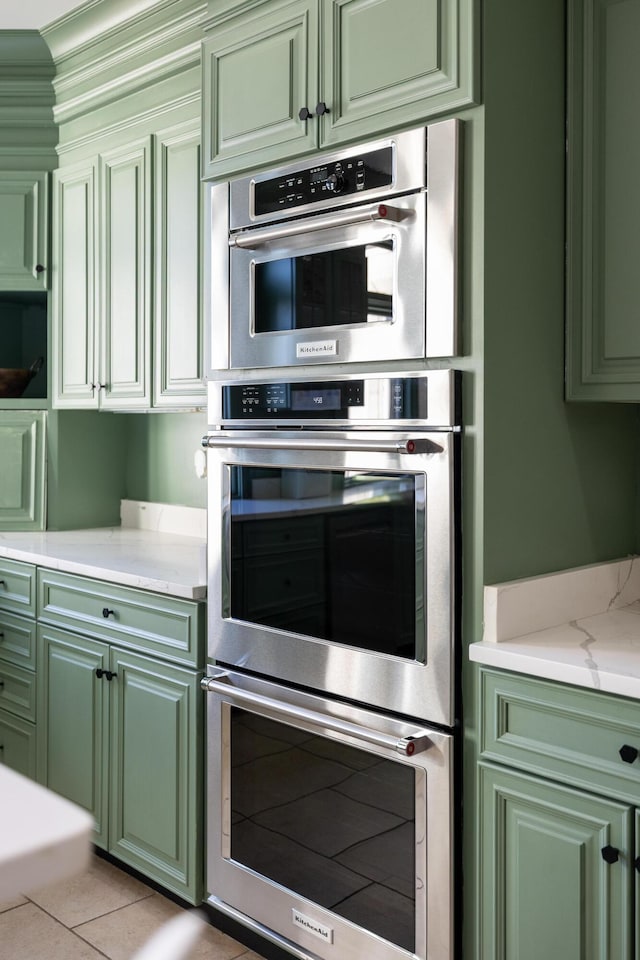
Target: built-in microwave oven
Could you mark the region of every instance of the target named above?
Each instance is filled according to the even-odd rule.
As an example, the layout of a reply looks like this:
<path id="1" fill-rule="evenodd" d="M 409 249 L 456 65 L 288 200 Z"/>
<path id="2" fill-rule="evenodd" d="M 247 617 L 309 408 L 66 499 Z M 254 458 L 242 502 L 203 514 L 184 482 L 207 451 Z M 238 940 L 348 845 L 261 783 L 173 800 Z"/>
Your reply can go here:
<path id="1" fill-rule="evenodd" d="M 209 187 L 208 287 L 209 327 L 208 350 L 210 371 L 295 368 L 316 365 L 451 357 L 458 352 L 457 234 L 460 120 L 450 119 L 326 155 L 315 155 L 312 161 Z"/>

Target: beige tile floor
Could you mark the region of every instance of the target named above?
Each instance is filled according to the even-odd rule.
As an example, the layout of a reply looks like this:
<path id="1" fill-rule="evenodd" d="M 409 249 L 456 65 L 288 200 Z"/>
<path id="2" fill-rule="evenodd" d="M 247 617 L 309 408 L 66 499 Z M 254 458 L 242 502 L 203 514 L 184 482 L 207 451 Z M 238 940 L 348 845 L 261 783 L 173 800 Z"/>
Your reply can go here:
<path id="1" fill-rule="evenodd" d="M 156 929 L 182 909 L 176 903 L 99 857 L 94 857 L 87 873 L 77 878 L 33 894 L 0 904 L 0 958 L 6 960 L 128 960 Z M 192 960 L 261 960 L 260 956 L 214 927 L 208 926 L 191 954 Z"/>

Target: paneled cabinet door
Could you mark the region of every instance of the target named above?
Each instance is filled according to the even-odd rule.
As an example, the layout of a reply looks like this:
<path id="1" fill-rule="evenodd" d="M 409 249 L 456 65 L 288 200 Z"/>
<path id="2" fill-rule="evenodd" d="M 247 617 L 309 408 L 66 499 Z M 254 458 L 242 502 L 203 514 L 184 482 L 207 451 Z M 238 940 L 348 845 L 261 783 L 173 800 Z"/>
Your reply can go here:
<path id="1" fill-rule="evenodd" d="M 41 290 L 47 288 L 49 275 L 48 248 L 48 173 L 0 171 L 0 290 Z"/>
<path id="2" fill-rule="evenodd" d="M 103 409 L 148 409 L 151 405 L 151 296 L 151 139 L 147 138 L 121 149 L 100 156 L 100 312 L 102 320 L 100 353 L 101 359 L 101 395 L 100 404 Z"/>
<path id="3" fill-rule="evenodd" d="M 321 13 L 322 18 L 323 56 L 320 75 L 320 146 L 362 138 L 424 122 L 426 118 L 473 103 L 475 85 L 474 64 L 479 62 L 474 50 L 473 2 L 457 0 L 443 4 L 437 0 L 322 0 Z M 323 103 L 328 109 L 323 114 Z"/>
<path id="4" fill-rule="evenodd" d="M 108 669 L 109 645 L 38 625 L 38 780 L 48 787 L 87 810 L 95 819 L 94 842 L 106 849 L 108 841 L 107 804 L 108 800 L 108 777 L 106 771 L 108 745 L 109 687 L 97 676 L 96 671 Z"/>
<path id="5" fill-rule="evenodd" d="M 633 812 L 630 807 L 535 778 L 480 764 L 481 855 L 480 900 L 481 932 L 480 960 L 540 960 L 541 956 L 566 960 L 629 960 L 632 956 L 632 873 L 629 857 L 632 850 Z M 614 863 L 606 860 L 612 848 L 620 853 Z"/>
<path id="6" fill-rule="evenodd" d="M 313 112 L 318 97 L 318 0 L 295 0 L 289 3 L 271 3 L 248 15 L 240 15 L 227 27 L 216 29 L 203 43 L 203 128 L 204 176 L 218 178 L 260 164 L 271 163 L 308 152 L 317 146 L 317 129 Z M 301 119 L 300 111 L 306 108 L 311 119 Z"/>
<path id="7" fill-rule="evenodd" d="M 63 408 L 96 408 L 99 402 L 97 322 L 95 252 L 97 162 L 90 162 L 79 167 L 61 168 L 54 172 L 53 201 L 53 238 L 55 258 L 52 280 L 52 360 L 53 406 Z"/>
<path id="8" fill-rule="evenodd" d="M 196 903 L 201 893 L 202 841 L 198 842 L 198 827 L 202 814 L 202 697 L 198 673 L 162 663 L 153 659 L 113 648 L 111 655 L 112 682 L 107 684 L 111 689 L 110 852 L 182 896 Z"/>
<path id="9" fill-rule="evenodd" d="M 155 237 L 154 364 L 154 388 L 153 403 L 155 407 L 202 405 L 205 398 L 202 318 L 201 223 L 202 202 L 200 180 L 200 124 L 189 123 L 156 134 L 154 164 L 155 178 L 154 233 Z"/>
<path id="10" fill-rule="evenodd" d="M 640 298 L 640 273 L 638 265 L 640 210 L 640 139 L 637 134 L 637 104 L 640 87 L 640 61 L 637 55 L 637 38 L 640 34 L 640 4 L 635 0 L 570 0 L 568 7 L 568 58 L 567 353 L 566 392 L 569 400 L 640 401 L 640 324 L 637 317 Z"/>
<path id="11" fill-rule="evenodd" d="M 44 530 L 46 521 L 46 413 L 29 411 L 0 411 L 0 530 Z"/>

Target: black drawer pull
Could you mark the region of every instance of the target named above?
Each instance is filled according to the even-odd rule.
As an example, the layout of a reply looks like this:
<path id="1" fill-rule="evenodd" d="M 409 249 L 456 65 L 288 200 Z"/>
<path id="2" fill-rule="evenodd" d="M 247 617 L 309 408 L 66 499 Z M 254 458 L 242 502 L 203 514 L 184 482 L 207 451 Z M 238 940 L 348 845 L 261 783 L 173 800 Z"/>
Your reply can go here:
<path id="1" fill-rule="evenodd" d="M 619 850 L 611 845 L 607 845 L 601 849 L 601 853 L 603 858 L 608 864 L 612 864 L 618 861 L 619 857 Z"/>
<path id="2" fill-rule="evenodd" d="M 4 632 L 0 632 L 0 640 L 2 640 L 3 639 L 5 635 L 4 636 Z"/>
<path id="3" fill-rule="evenodd" d="M 638 856 L 634 861 L 634 866 L 637 871 L 640 872 L 640 856 Z"/>
<path id="4" fill-rule="evenodd" d="M 107 680 L 107 681 L 111 682 L 113 679 L 117 677 L 117 672 L 112 672 L 107 670 L 106 672 L 105 670 L 105 676 Z"/>
<path id="5" fill-rule="evenodd" d="M 0 690 L 4 687 L 5 683 L 4 684 L 4 680 L 0 679 Z"/>
<path id="6" fill-rule="evenodd" d="M 106 607 L 102 609 L 102 616 L 106 619 L 111 615 L 115 616 L 115 611 Z"/>
<path id="7" fill-rule="evenodd" d="M 96 678 L 101 679 L 105 673 L 105 671 L 101 668 L 96 668 L 95 672 Z"/>
<path id="8" fill-rule="evenodd" d="M 627 744 L 625 744 L 619 749 L 619 754 L 622 760 L 626 763 L 632 764 L 638 757 L 639 752 L 637 748 Z"/>

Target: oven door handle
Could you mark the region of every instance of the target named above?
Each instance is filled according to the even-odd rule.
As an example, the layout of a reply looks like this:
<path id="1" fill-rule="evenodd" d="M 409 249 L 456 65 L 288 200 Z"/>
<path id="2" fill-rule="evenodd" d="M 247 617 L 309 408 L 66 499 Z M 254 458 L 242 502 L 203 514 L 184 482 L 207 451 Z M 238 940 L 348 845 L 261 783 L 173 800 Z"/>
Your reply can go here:
<path id="1" fill-rule="evenodd" d="M 306 234 L 325 229 L 372 222 L 399 222 L 413 217 L 413 210 L 395 207 L 381 203 L 358 208 L 354 210 L 334 212 L 280 225 L 251 229 L 243 233 L 231 235 L 229 239 L 229 246 L 252 249 L 270 242 Z"/>
<path id="2" fill-rule="evenodd" d="M 285 716 L 298 722 L 303 721 L 322 728 L 351 736 L 371 745 L 387 748 L 409 758 L 428 749 L 434 745 L 426 730 L 418 728 L 405 737 L 399 739 L 326 714 L 317 712 L 232 686 L 225 671 L 221 671 L 215 676 L 205 676 L 201 681 L 201 688 L 208 692 L 232 696 L 237 703 L 251 707 L 263 707 L 273 716 Z"/>
<path id="3" fill-rule="evenodd" d="M 358 451 L 403 454 L 437 454 L 445 451 L 442 446 L 427 438 L 415 438 L 384 441 L 385 440 L 336 439 L 319 436 L 309 437 L 283 437 L 279 435 L 274 437 L 236 436 L 230 437 L 221 432 L 203 437 L 202 444 L 204 448 L 224 448 L 317 451 L 338 451 L 345 452 Z"/>

